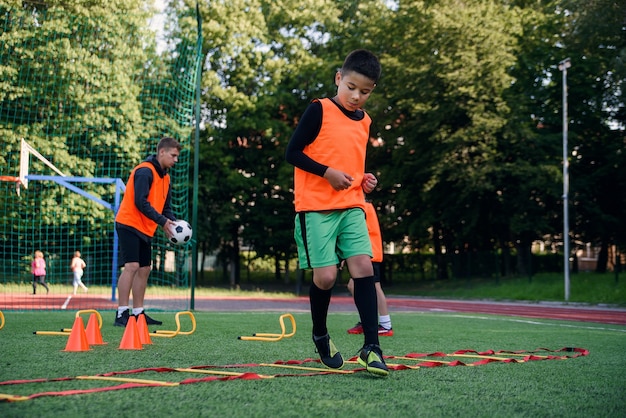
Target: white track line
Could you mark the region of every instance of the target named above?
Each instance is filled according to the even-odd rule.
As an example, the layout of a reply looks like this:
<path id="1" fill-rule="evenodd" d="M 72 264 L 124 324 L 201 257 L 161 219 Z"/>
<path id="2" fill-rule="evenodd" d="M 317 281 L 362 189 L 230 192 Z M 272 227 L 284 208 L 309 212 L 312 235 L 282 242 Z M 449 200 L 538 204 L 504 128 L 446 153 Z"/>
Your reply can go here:
<path id="1" fill-rule="evenodd" d="M 530 324 L 533 325 L 537 325 L 554 326 L 572 328 L 582 329 L 597 330 L 607 331 L 626 332 L 626 328 L 621 329 L 617 328 L 609 328 L 602 326 L 585 326 L 562 323 L 543 322 L 532 320 L 527 320 L 499 317 L 488 317 L 468 315 L 449 315 L 453 317 L 463 318 L 480 319 L 487 320 L 506 321 Z M 549 319 L 547 318 L 544 320 L 549 321 Z"/>
<path id="2" fill-rule="evenodd" d="M 72 298 L 72 295 L 69 295 L 62 306 L 61 309 L 65 310 L 67 307 Z"/>

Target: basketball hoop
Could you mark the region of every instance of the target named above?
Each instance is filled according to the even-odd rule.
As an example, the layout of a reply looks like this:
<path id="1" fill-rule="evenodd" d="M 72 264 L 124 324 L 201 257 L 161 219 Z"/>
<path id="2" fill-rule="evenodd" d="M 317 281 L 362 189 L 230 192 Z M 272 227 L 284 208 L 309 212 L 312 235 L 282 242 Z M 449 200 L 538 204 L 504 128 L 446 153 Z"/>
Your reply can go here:
<path id="1" fill-rule="evenodd" d="M 20 196 L 20 191 L 21 181 L 19 177 L 9 176 L 0 176 L 0 181 L 11 182 L 15 182 L 16 190 L 18 197 Z"/>
<path id="2" fill-rule="evenodd" d="M 17 195 L 20 196 L 20 188 L 23 186 L 26 190 L 28 187 L 28 183 L 29 165 L 30 155 L 33 155 L 62 177 L 66 177 L 67 176 L 63 173 L 22 138 L 21 137 L 19 174 L 17 177 L 13 176 L 0 176 L 0 181 L 15 182 Z"/>

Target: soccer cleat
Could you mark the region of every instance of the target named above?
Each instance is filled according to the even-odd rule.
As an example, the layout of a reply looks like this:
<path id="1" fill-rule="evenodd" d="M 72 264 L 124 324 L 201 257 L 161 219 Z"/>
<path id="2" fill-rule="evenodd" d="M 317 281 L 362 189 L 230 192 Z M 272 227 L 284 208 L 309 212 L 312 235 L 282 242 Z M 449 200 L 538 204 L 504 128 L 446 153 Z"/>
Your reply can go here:
<path id="1" fill-rule="evenodd" d="M 319 355 L 322 363 L 329 368 L 334 369 L 340 369 L 344 366 L 344 361 L 341 355 L 331 340 L 327 333 L 325 336 L 318 339 L 314 336 L 312 337 L 316 347 L 316 351 Z"/>
<path id="2" fill-rule="evenodd" d="M 389 336 L 389 337 L 394 335 L 393 328 L 389 328 L 389 329 L 386 328 L 381 325 L 379 325 L 378 328 L 378 335 L 381 336 Z"/>
<path id="3" fill-rule="evenodd" d="M 367 344 L 369 345 L 364 345 L 359 354 L 358 363 L 365 367 L 367 371 L 375 375 L 382 377 L 388 376 L 389 372 L 384 360 L 380 346 L 375 344 Z"/>
<path id="4" fill-rule="evenodd" d="M 130 313 L 128 309 L 127 309 L 121 313 L 121 315 L 116 312 L 116 316 L 114 324 L 114 326 L 125 327 L 126 327 L 127 324 L 130 316 Z"/>
<path id="5" fill-rule="evenodd" d="M 358 322 L 355 326 L 347 330 L 348 334 L 363 334 L 363 328 L 361 322 Z"/>
<path id="6" fill-rule="evenodd" d="M 141 314 L 145 316 L 147 326 L 148 325 L 162 325 L 162 321 L 159 321 L 154 319 L 150 317 L 143 311 Z"/>

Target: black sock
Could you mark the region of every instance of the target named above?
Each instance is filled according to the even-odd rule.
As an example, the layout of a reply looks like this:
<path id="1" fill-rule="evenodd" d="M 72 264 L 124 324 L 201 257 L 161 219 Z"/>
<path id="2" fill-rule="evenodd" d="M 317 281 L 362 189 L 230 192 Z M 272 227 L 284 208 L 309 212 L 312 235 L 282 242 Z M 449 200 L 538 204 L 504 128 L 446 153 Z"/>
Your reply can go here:
<path id="1" fill-rule="evenodd" d="M 359 313 L 363 330 L 365 344 L 379 344 L 378 333 L 378 322 L 377 299 L 375 285 L 373 276 L 361 278 L 354 278 L 354 298 L 355 304 Z"/>
<path id="2" fill-rule="evenodd" d="M 332 290 L 323 290 L 319 288 L 312 282 L 309 292 L 311 314 L 313 326 L 313 335 L 320 337 L 324 336 L 328 333 L 327 326 L 327 315 L 331 297 Z"/>

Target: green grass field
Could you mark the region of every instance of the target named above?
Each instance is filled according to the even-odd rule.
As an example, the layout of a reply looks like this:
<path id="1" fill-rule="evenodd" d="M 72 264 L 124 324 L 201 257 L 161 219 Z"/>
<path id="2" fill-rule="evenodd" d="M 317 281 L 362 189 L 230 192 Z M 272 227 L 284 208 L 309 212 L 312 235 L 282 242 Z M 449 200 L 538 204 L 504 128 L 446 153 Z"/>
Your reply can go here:
<path id="1" fill-rule="evenodd" d="M 564 301 L 564 277 L 562 273 L 541 273 L 530 277 L 512 277 L 502 278 L 497 281 L 493 278 L 489 279 L 474 278 L 470 279 L 456 279 L 433 281 L 420 281 L 414 282 L 399 280 L 386 287 L 386 294 L 414 295 L 429 297 L 441 297 L 459 299 L 479 299 L 527 301 Z M 569 302 L 592 304 L 602 304 L 622 306 L 626 306 L 626 275 L 622 273 L 616 277 L 615 273 L 606 273 L 602 274 L 582 272 L 570 275 L 570 295 Z"/>
<path id="2" fill-rule="evenodd" d="M 532 350 L 542 347 L 556 350 L 565 347 L 578 347 L 590 350 L 589 356 L 563 360 L 535 361 L 524 363 L 495 363 L 472 367 L 442 367 L 395 371 L 387 378 L 376 378 L 364 372 L 340 375 L 293 376 L 259 380 L 212 381 L 171 387 L 148 387 L 60 397 L 43 397 L 14 403 L 0 402 L 0 417 L 129 417 L 133 416 L 170 417 L 365 417 L 382 415 L 386 417 L 619 417 L 626 413 L 626 326 L 547 320 L 529 320 L 511 317 L 441 313 L 393 313 L 395 336 L 380 338 L 385 355 L 400 356 L 409 353 L 453 352 L 460 349 L 487 350 Z M 123 330 L 111 325 L 112 312 L 103 312 L 102 336 L 107 345 L 93 347 L 87 352 L 63 352 L 68 337 L 33 335 L 34 330 L 55 330 L 72 327 L 75 312 L 4 312 L 5 326 L 0 331 L 1 360 L 0 381 L 23 379 L 74 377 L 151 367 L 185 368 L 190 366 L 271 363 L 281 360 L 302 360 L 316 356 L 310 337 L 311 327 L 309 313 L 296 313 L 297 332 L 293 337 L 275 342 L 240 341 L 236 337 L 257 332 L 279 332 L 279 313 L 195 313 L 197 328 L 195 334 L 170 338 L 152 338 L 153 343 L 140 351 L 118 350 Z M 0 393 L 18 395 L 109 386 L 119 382 L 73 380 L 0 386 Z M 347 335 L 346 329 L 355 324 L 354 314 L 331 314 L 328 319 L 331 336 L 346 358 L 355 354 L 362 344 L 362 336 Z M 158 373 L 150 372 L 123 377 L 175 382 L 207 376 L 183 372 Z M 303 372 L 267 367 L 245 367 L 238 369 L 219 369 L 270 375 Z M 174 314 L 161 312 L 157 315 L 165 321 L 162 329 L 175 329 Z M 191 326 L 185 316 L 181 316 L 182 329 Z M 469 358 L 456 358 L 467 364 L 478 360 Z M 418 364 L 410 361 L 388 361 L 406 364 Z M 316 363 L 309 363 L 309 367 L 322 367 Z"/>
<path id="3" fill-rule="evenodd" d="M 530 277 L 525 277 L 483 278 L 453 278 L 446 280 L 416 280 L 396 272 L 390 282 L 382 283 L 387 295 L 407 295 L 461 299 L 487 299 L 503 301 L 564 301 L 564 273 L 538 273 Z M 626 274 L 582 272 L 570 274 L 570 297 L 569 302 L 578 303 L 626 306 Z M 288 297 L 295 292 L 296 287 L 294 283 L 284 284 L 268 278 L 252 275 L 250 279 L 243 279 L 240 288 L 251 296 L 260 296 Z M 240 293 L 218 285 L 211 287 L 198 287 L 195 295 L 236 295 Z M 348 278 L 344 276 L 336 283 L 339 290 L 345 289 Z M 308 294 L 309 277 L 301 289 L 301 293 Z"/>

